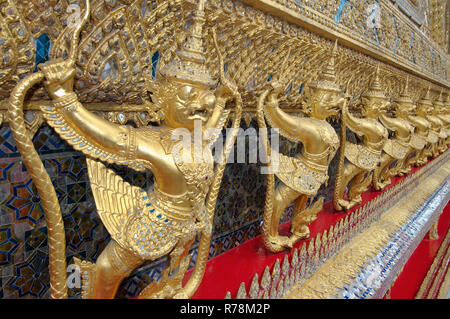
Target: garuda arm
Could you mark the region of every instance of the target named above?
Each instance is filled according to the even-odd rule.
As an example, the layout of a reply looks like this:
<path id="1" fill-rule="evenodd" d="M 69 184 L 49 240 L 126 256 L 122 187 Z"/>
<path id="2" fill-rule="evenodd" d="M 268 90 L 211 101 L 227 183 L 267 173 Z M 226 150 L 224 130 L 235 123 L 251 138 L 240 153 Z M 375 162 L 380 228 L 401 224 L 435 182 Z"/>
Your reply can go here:
<path id="1" fill-rule="evenodd" d="M 290 115 L 283 111 L 279 106 L 279 96 L 283 90 L 283 86 L 279 81 L 272 80 L 271 85 L 273 89 L 268 93 L 264 93 L 267 97 L 266 103 L 264 105 L 264 113 L 267 121 L 272 128 L 278 128 L 281 135 L 290 140 L 294 142 L 302 142 L 301 137 L 305 135 L 306 132 L 304 131 L 305 127 L 301 124 L 299 118 Z"/>
<path id="2" fill-rule="evenodd" d="M 73 92 L 73 88 L 75 69 L 67 64 L 65 61 L 52 61 L 39 66 L 46 79 L 44 83 L 49 94 L 53 101 L 52 105 L 42 106 L 41 109 L 48 122 L 60 135 L 64 139 L 77 150 L 81 151 L 90 157 L 100 159 L 103 161 L 132 166 L 135 170 L 143 170 L 144 166 L 151 169 L 153 165 L 147 160 L 139 159 L 136 145 L 138 145 L 135 129 L 131 127 L 115 124 L 104 119 L 87 110 L 78 100 L 77 95 Z"/>
<path id="3" fill-rule="evenodd" d="M 374 122 L 376 120 L 369 118 L 363 118 L 357 117 L 351 114 L 347 107 L 343 108 L 342 115 L 345 119 L 346 126 L 353 132 L 357 134 L 358 136 L 363 137 L 367 139 L 368 137 L 377 139 L 380 138 L 377 134 L 378 133 L 375 129 Z"/>
<path id="4" fill-rule="evenodd" d="M 154 167 L 159 168 L 160 155 L 164 151 L 158 143 L 150 143 L 138 134 L 136 129 L 130 126 L 120 125 L 111 122 L 87 110 L 78 100 L 77 96 L 73 91 L 75 69 L 63 61 L 53 61 L 39 67 L 46 77 L 45 87 L 53 101 L 52 106 L 42 106 L 41 109 L 48 122 L 60 135 L 64 139 L 76 149 L 91 157 L 107 162 L 127 165 L 136 170 L 141 170 L 148 168 L 154 171 Z M 217 102 L 210 118 L 206 124 L 206 128 L 215 128 L 222 117 L 225 104 L 229 97 L 228 90 L 217 90 Z"/>

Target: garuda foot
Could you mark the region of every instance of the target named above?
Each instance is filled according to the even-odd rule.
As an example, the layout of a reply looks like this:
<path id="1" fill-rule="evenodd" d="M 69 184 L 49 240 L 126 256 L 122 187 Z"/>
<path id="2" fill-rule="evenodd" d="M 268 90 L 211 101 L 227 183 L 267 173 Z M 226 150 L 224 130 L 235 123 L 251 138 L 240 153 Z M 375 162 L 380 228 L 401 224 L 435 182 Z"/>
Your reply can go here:
<path id="1" fill-rule="evenodd" d="M 293 246 L 297 241 L 307 238 L 309 238 L 310 234 L 309 226 L 303 225 L 299 227 L 296 227 L 296 229 L 292 230 L 292 234 L 290 238 Z"/>
<path id="2" fill-rule="evenodd" d="M 344 210 L 349 210 L 347 209 L 351 208 L 351 202 L 343 199 L 340 199 L 338 202 L 338 203 L 342 208 Z"/>
<path id="3" fill-rule="evenodd" d="M 189 299 L 189 297 L 186 293 L 184 289 L 182 288 L 177 291 L 173 297 L 173 299 Z"/>
<path id="4" fill-rule="evenodd" d="M 349 204 L 350 209 L 351 208 L 361 203 L 362 202 L 362 198 L 361 195 L 359 195 L 354 198 L 352 198 Z"/>
<path id="5" fill-rule="evenodd" d="M 383 187 L 382 183 L 378 182 L 376 182 L 373 186 L 376 191 L 380 191 L 384 188 Z"/>
<path id="6" fill-rule="evenodd" d="M 381 191 L 382 190 L 391 183 L 390 179 L 388 180 L 383 181 L 385 182 L 377 182 L 375 186 L 375 188 L 377 191 Z"/>
<path id="7" fill-rule="evenodd" d="M 271 249 L 269 249 L 273 252 L 280 252 L 285 250 L 291 248 L 293 244 L 290 237 L 284 236 L 270 236 L 269 239 L 271 245 Z"/>
<path id="8" fill-rule="evenodd" d="M 178 271 L 173 275 L 169 276 L 171 268 L 172 267 L 168 266 L 163 270 L 162 277 L 159 282 L 152 282 L 149 286 L 145 287 L 138 297 L 138 299 L 167 299 L 172 298 L 185 299 L 189 298 L 184 291 L 182 285 L 182 281 L 186 270 L 187 270 L 190 260 L 190 256 L 185 256 L 187 257 L 182 258 Z"/>

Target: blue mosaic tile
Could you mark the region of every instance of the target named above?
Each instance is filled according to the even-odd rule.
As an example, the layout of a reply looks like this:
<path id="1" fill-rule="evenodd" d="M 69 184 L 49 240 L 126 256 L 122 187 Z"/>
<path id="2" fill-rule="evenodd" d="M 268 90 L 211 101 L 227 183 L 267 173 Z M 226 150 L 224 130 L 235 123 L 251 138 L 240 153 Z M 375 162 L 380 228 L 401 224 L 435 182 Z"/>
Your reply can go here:
<path id="1" fill-rule="evenodd" d="M 4 226 L 0 226 L 0 266 L 14 264 L 14 255 L 20 245 L 20 241 L 14 236 L 13 225 L 6 225 Z"/>
<path id="2" fill-rule="evenodd" d="M 35 62 L 36 66 L 35 71 L 37 71 L 37 66 L 42 63 L 44 63 L 49 60 L 49 56 L 51 45 L 51 41 L 48 35 L 44 33 L 39 37 L 36 39 L 35 43 L 36 53 L 35 58 Z"/>
<path id="3" fill-rule="evenodd" d="M 70 204 L 77 203 L 81 203 L 86 201 L 87 197 L 86 193 L 87 189 L 87 183 L 85 182 L 82 182 L 78 183 L 70 184 L 66 185 L 67 203 Z"/>
<path id="4" fill-rule="evenodd" d="M 69 213 L 63 216 L 63 220 L 65 229 L 66 239 L 66 245 L 68 249 L 74 252 L 80 251 L 83 246 L 88 242 L 92 242 L 94 239 L 94 231 L 98 226 L 100 222 L 96 216 L 93 211 L 87 209 L 80 205 L 73 208 Z"/>
<path id="5" fill-rule="evenodd" d="M 23 221 L 28 221 L 31 225 L 35 225 L 42 221 L 44 217 L 44 214 L 39 195 L 31 179 L 30 179 L 23 183 L 11 183 L 12 190 L 10 196 L 6 200 L 4 206 L 10 210 L 14 214 L 16 222 Z"/>
<path id="6" fill-rule="evenodd" d="M 6 285 L 6 288 L 18 298 L 28 297 L 41 298 L 46 294 L 49 288 L 48 257 L 47 255 L 37 251 L 26 261 L 14 266 L 14 277 L 10 279 Z"/>
<path id="7" fill-rule="evenodd" d="M 48 234 L 47 227 L 42 227 L 38 228 L 35 228 L 31 230 L 27 231 L 25 231 L 25 252 L 28 252 L 33 251 L 37 249 L 42 249 L 47 247 L 47 240 Z"/>

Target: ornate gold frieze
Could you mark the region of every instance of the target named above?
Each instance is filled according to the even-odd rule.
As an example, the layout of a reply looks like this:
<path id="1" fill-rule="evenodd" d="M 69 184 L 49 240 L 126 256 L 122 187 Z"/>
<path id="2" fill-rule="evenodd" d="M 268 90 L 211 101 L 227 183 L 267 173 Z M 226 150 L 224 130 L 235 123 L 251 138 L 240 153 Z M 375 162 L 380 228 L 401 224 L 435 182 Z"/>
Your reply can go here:
<path id="1" fill-rule="evenodd" d="M 418 76 L 410 78 L 411 86 L 420 88 L 428 85 L 427 80 L 448 87 L 446 78 L 429 76 L 421 71 L 428 64 L 446 72 L 447 66 L 437 66 L 447 61 L 446 55 L 432 62 L 424 58 L 425 62 L 406 66 L 395 62 L 398 57 L 390 53 L 371 54 L 381 49 L 381 45 L 361 38 L 358 34 L 330 18 L 318 13 L 316 19 L 307 17 L 316 11 L 306 7 L 300 10 L 303 5 L 294 5 L 299 11 L 299 21 L 309 21 L 317 26 L 313 33 L 305 28 L 306 24 L 290 18 L 289 0 L 284 5 L 271 1 L 251 1 L 251 6 L 238 1 L 207 1 L 206 13 L 209 26 L 216 25 L 228 73 L 236 83 L 243 95 L 244 105 L 256 107 L 256 97 L 263 91 L 268 79 L 279 67 L 288 47 L 293 51 L 287 76 L 291 80 L 281 107 L 295 106 L 299 100 L 300 88 L 315 80 L 323 67 L 322 57 L 331 53 L 332 43 L 321 36 L 329 23 L 333 30 L 327 37 L 339 40 L 337 67 L 341 70 L 337 76 L 337 82 L 342 87 L 348 87 L 349 93 L 356 96 L 363 92 L 368 82 L 359 75 L 371 73 L 378 60 L 382 61 L 381 76 L 388 92 L 399 86 L 406 76 L 405 70 Z M 89 24 L 82 32 L 76 70 L 75 90 L 83 103 L 112 101 L 115 105 L 126 104 L 144 104 L 148 100 L 145 78 L 152 78 L 155 71 L 168 63 L 174 55 L 179 40 L 176 36 L 174 41 L 165 41 L 175 34 L 179 34 L 183 26 L 182 21 L 192 7 L 191 2 L 178 0 L 157 1 L 152 5 L 142 5 L 140 1 L 92 1 L 93 13 Z M 63 23 L 70 17 L 65 4 L 37 6 L 32 0 L 16 4 L 10 1 L 2 11 L 6 20 L 7 12 L 19 17 L 25 33 L 35 38 L 44 33 L 48 33 L 52 43 L 51 58 L 63 57 L 67 54 L 70 41 L 70 28 Z M 6 97 L 18 79 L 7 74 L 30 73 L 34 68 L 31 57 L 25 69 L 15 64 L 7 67 L 8 72 L 2 72 L 0 96 Z M 210 54 L 206 57 L 209 69 L 214 75 L 214 49 L 210 37 L 204 32 L 204 41 Z M 47 94 L 41 89 L 36 89 L 31 98 L 42 100 Z M 416 58 L 433 46 L 424 40 L 424 48 L 417 49 Z M 7 39 L 12 45 L 19 46 L 17 38 L 10 34 Z M 157 64 L 152 64 L 152 58 L 157 51 L 160 57 Z M 266 2 L 273 4 L 276 9 L 258 4 Z M 25 51 L 17 51 L 15 56 L 26 56 Z M 352 35 L 351 39 L 344 39 L 348 35 Z M 408 38 L 400 35 L 399 40 Z M 81 1 L 81 11 L 85 7 Z M 55 22 L 51 28 L 49 21 Z M 334 3 L 331 12 L 336 9 Z M 366 43 L 359 46 L 354 43 Z M 34 52 L 30 45 L 32 56 Z"/>

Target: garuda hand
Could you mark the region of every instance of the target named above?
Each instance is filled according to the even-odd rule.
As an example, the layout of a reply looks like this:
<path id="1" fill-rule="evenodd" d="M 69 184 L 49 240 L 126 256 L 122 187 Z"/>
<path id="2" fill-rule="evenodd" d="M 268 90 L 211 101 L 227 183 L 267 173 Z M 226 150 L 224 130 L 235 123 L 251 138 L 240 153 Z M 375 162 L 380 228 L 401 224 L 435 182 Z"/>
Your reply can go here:
<path id="1" fill-rule="evenodd" d="M 229 100 L 227 99 L 233 98 L 237 93 L 238 95 L 238 88 L 236 84 L 232 80 L 225 77 L 221 78 L 222 86 L 218 87 L 216 91 L 216 96 L 220 99 Z"/>
<path id="2" fill-rule="evenodd" d="M 58 59 L 39 65 L 39 69 L 43 72 L 46 80 L 44 84 L 49 94 L 52 99 L 59 99 L 64 96 L 70 93 L 73 93 L 73 86 L 74 82 L 75 70 L 73 66 L 70 66 L 68 62 L 63 60 Z"/>

